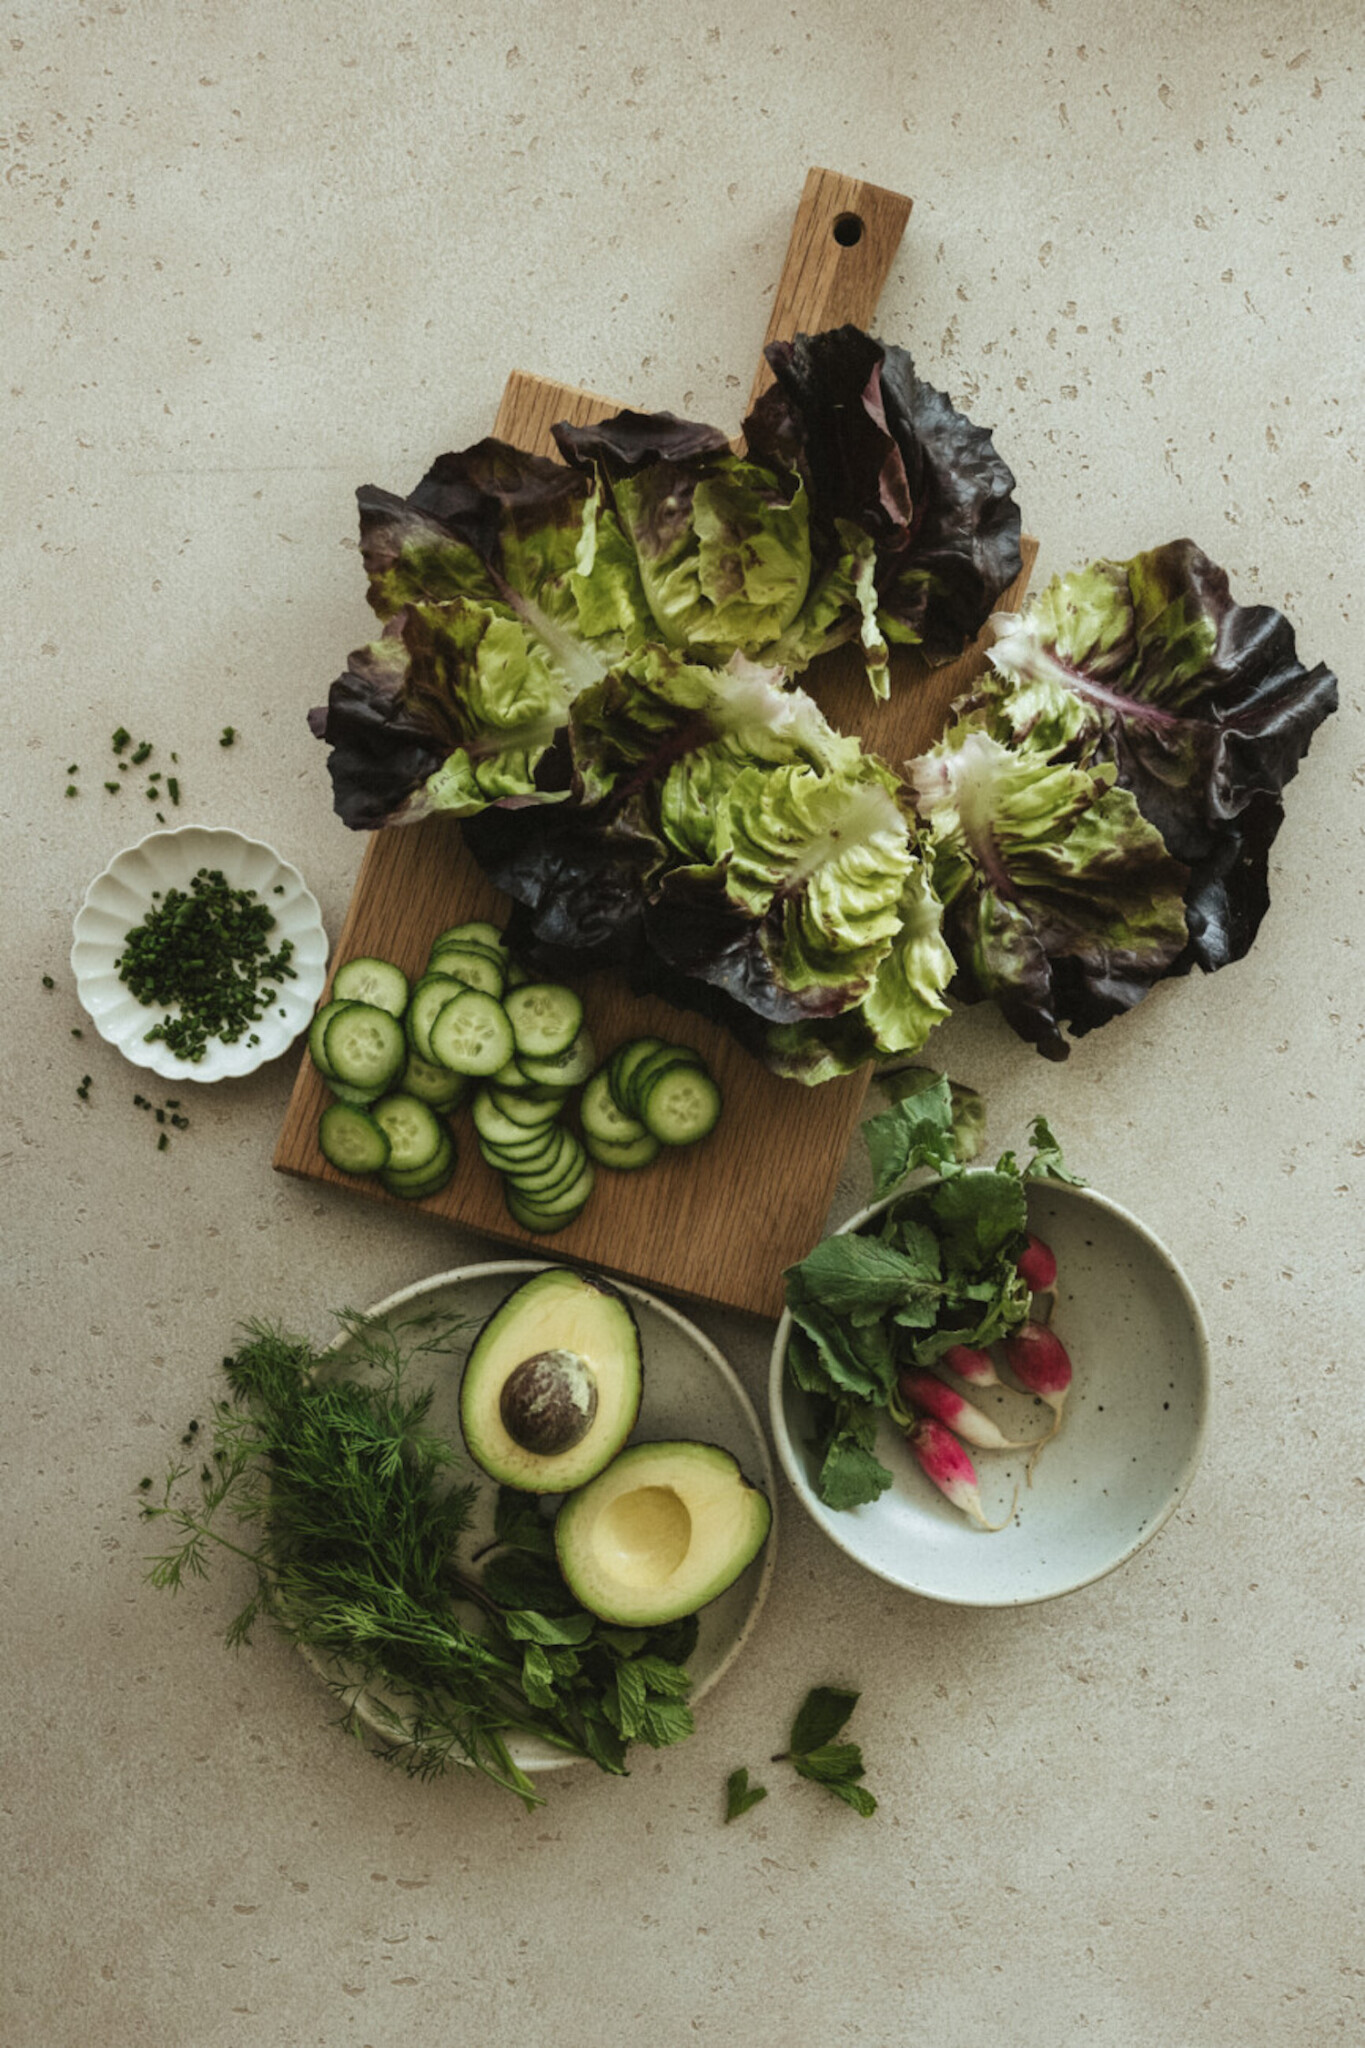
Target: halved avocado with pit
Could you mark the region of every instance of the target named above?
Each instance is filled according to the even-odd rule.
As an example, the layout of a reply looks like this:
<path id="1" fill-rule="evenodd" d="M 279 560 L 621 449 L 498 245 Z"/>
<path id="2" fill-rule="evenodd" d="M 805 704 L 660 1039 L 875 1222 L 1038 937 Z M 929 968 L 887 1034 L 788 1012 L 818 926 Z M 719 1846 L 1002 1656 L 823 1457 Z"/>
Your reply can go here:
<path id="1" fill-rule="evenodd" d="M 587 1483 L 616 1457 L 636 1422 L 642 1390 L 642 1360 L 638 1329 L 628 1301 L 606 1281 L 568 1269 L 550 1268 L 517 1287 L 486 1322 L 469 1353 L 461 1386 L 461 1426 L 470 1455 L 482 1469 L 503 1485 L 533 1493 L 568 1492 Z"/>
<path id="2" fill-rule="evenodd" d="M 652 1626 L 692 1614 L 725 1591 L 760 1552 L 772 1522 L 768 1497 L 746 1479 L 733 1455 L 718 1446 L 687 1440 L 633 1445 L 562 1504 L 555 1522 L 556 1551 L 562 1576 L 580 1605 L 603 1620 L 623 1626 Z"/>

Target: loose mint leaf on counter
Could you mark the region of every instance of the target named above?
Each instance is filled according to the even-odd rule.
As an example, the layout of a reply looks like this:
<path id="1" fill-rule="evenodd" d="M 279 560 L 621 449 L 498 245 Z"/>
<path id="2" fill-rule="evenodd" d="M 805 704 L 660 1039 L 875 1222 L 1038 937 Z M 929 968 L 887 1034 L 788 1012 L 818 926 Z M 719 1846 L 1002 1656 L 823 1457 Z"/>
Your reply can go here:
<path id="1" fill-rule="evenodd" d="M 848 1721 L 860 1697 L 859 1693 L 840 1688 L 816 1687 L 809 1692 L 793 1723 L 790 1741 L 793 1754 L 805 1754 L 830 1743 Z"/>
<path id="2" fill-rule="evenodd" d="M 791 1762 L 798 1775 L 823 1786 L 866 1818 L 878 1808 L 876 1798 L 858 1782 L 865 1773 L 859 1745 L 834 1740 L 850 1718 L 861 1695 L 842 1688 L 816 1687 L 808 1695 L 793 1723 L 790 1748 L 785 1759 Z"/>
<path id="3" fill-rule="evenodd" d="M 738 1818 L 769 1796 L 766 1786 L 750 1783 L 747 1768 L 740 1766 L 728 1776 L 726 1788 L 726 1810 L 725 1819 L 727 1824 Z"/>

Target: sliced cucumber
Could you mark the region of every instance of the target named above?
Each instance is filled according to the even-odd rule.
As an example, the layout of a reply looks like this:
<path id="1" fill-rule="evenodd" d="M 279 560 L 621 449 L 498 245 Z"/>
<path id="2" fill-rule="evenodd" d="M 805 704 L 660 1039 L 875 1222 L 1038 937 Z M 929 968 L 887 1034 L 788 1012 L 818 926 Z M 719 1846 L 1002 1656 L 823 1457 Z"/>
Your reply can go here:
<path id="1" fill-rule="evenodd" d="M 705 1071 L 705 1064 L 700 1055 L 689 1048 L 666 1043 L 647 1055 L 633 1067 L 625 1085 L 627 1113 L 639 1121 L 643 1121 L 643 1105 L 648 1091 L 663 1073 L 679 1067 Z"/>
<path id="2" fill-rule="evenodd" d="M 367 1107 L 381 1097 L 385 1091 L 383 1087 L 358 1088 L 336 1079 L 327 1077 L 327 1086 L 338 1101 L 351 1106 Z"/>
<path id="3" fill-rule="evenodd" d="M 623 1115 L 632 1116 L 628 1092 L 630 1076 L 639 1063 L 662 1046 L 663 1041 L 655 1037 L 643 1037 L 623 1043 L 615 1050 L 607 1063 L 608 1081 L 612 1095 Z"/>
<path id="4" fill-rule="evenodd" d="M 489 994 L 468 988 L 443 1005 L 429 1029 L 429 1040 L 432 1059 L 456 1072 L 486 1078 L 496 1073 L 513 1054 L 512 1031 L 502 1004 Z"/>
<path id="5" fill-rule="evenodd" d="M 562 1054 L 542 1059 L 525 1054 L 517 1054 L 517 1063 L 531 1082 L 565 1089 L 578 1086 L 589 1078 L 595 1065 L 595 1052 L 588 1028 L 582 1027 L 568 1048 Z"/>
<path id="6" fill-rule="evenodd" d="M 715 1126 L 721 1111 L 721 1091 L 704 1067 L 680 1064 L 662 1070 L 642 1091 L 641 1118 L 647 1130 L 667 1146 L 688 1146 L 706 1137 Z"/>
<path id="7" fill-rule="evenodd" d="M 447 928 L 438 933 L 432 944 L 432 951 L 447 945 L 458 945 L 466 942 L 481 946 L 506 956 L 506 945 L 504 935 L 498 926 L 488 921 L 471 921 Z"/>
<path id="8" fill-rule="evenodd" d="M 580 1198 L 568 1205 L 554 1208 L 545 1208 L 537 1205 L 510 1184 L 504 1185 L 504 1200 L 509 1213 L 522 1228 L 539 1235 L 554 1234 L 566 1228 L 577 1220 L 591 1193 L 591 1180 Z"/>
<path id="9" fill-rule="evenodd" d="M 386 1166 L 390 1156 L 390 1141 L 379 1122 L 362 1108 L 335 1101 L 323 1112 L 319 1123 L 318 1140 L 321 1151 L 330 1164 L 347 1173 L 362 1174 L 378 1172 Z"/>
<path id="10" fill-rule="evenodd" d="M 579 1117 L 585 1136 L 618 1145 L 637 1141 L 647 1135 L 644 1125 L 620 1112 L 610 1088 L 609 1069 L 604 1067 L 599 1069 L 585 1085 L 579 1104 Z"/>
<path id="11" fill-rule="evenodd" d="M 466 985 L 498 998 L 502 996 L 507 981 L 504 963 L 487 950 L 471 946 L 446 944 L 434 949 L 428 961 L 427 972 L 450 975 Z"/>
<path id="12" fill-rule="evenodd" d="M 321 1037 L 326 1069 L 334 1079 L 357 1089 L 381 1089 L 395 1079 L 405 1063 L 407 1048 L 402 1024 L 385 1009 L 356 1001 L 349 1001 L 330 1018 Z"/>
<path id="13" fill-rule="evenodd" d="M 581 1171 L 585 1156 L 583 1148 L 571 1132 L 561 1130 L 557 1135 L 560 1141 L 540 1165 L 519 1167 L 506 1173 L 505 1179 L 522 1194 L 533 1200 L 545 1200 L 573 1182 Z"/>
<path id="14" fill-rule="evenodd" d="M 589 1155 L 596 1162 L 609 1168 L 621 1171 L 634 1171 L 649 1165 L 656 1159 L 661 1148 L 659 1139 L 642 1127 L 639 1138 L 629 1142 L 613 1142 L 597 1138 L 585 1131 L 584 1144 Z"/>
<path id="15" fill-rule="evenodd" d="M 344 963 L 335 973 L 332 986 L 332 998 L 354 1000 L 384 1009 L 397 1018 L 401 1018 L 410 996 L 407 976 L 393 963 L 373 956 L 361 956 Z"/>
<path id="16" fill-rule="evenodd" d="M 350 1005 L 343 999 L 334 999 L 321 1006 L 313 1018 L 309 1032 L 309 1052 L 314 1064 L 322 1075 L 330 1081 L 336 1078 L 327 1064 L 324 1044 L 326 1029 L 336 1015 Z"/>
<path id="17" fill-rule="evenodd" d="M 489 1086 L 489 1093 L 493 1103 L 504 1117 L 528 1130 L 539 1128 L 554 1121 L 560 1113 L 564 1098 L 558 1091 L 543 1091 L 543 1099 L 538 1099 L 526 1094 L 509 1091 L 500 1086 L 495 1075 Z"/>
<path id="18" fill-rule="evenodd" d="M 557 1059 L 567 1054 L 577 1037 L 583 1022 L 583 1007 L 580 999 L 572 990 L 559 985 L 533 982 L 509 991 L 504 1005 L 512 1028 L 517 1060 L 523 1064 L 527 1056 L 536 1060 Z"/>
<path id="19" fill-rule="evenodd" d="M 416 1051 L 411 1051 L 398 1082 L 398 1091 L 415 1096 L 440 1114 L 447 1115 L 461 1104 L 469 1085 L 466 1078 L 425 1060 Z"/>
<path id="20" fill-rule="evenodd" d="M 411 1048 L 429 1064 L 435 1064 L 430 1045 L 430 1029 L 441 1008 L 468 986 L 451 975 L 425 975 L 414 987 L 405 1018 L 405 1028 Z"/>
<path id="21" fill-rule="evenodd" d="M 481 1138 L 495 1145 L 516 1150 L 539 1143 L 553 1118 L 542 1118 L 537 1124 L 527 1124 L 505 1114 L 498 1104 L 491 1089 L 480 1088 L 475 1095 L 471 1112 L 475 1128 Z"/>
<path id="22" fill-rule="evenodd" d="M 414 1096 L 396 1093 L 385 1097 L 376 1104 L 370 1114 L 383 1130 L 389 1142 L 388 1168 L 392 1171 L 408 1171 L 430 1167 L 437 1159 L 443 1145 L 450 1142 L 449 1133 L 429 1106 Z"/>
<path id="23" fill-rule="evenodd" d="M 405 1170 L 384 1169 L 378 1177 L 387 1192 L 408 1200 L 418 1200 L 438 1192 L 448 1184 L 454 1173 L 456 1154 L 453 1142 L 447 1137 L 436 1157 L 426 1168 Z"/>

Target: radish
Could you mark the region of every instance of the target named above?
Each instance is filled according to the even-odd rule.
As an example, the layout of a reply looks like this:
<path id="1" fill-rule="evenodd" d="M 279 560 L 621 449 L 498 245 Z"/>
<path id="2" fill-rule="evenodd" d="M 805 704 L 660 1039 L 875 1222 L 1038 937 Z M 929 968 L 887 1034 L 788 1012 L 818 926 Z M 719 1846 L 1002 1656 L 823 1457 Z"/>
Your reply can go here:
<path id="1" fill-rule="evenodd" d="M 960 1377 L 980 1388 L 1001 1384 L 989 1351 L 980 1348 L 959 1344 L 948 1348 L 943 1354 L 940 1362 Z"/>
<path id="2" fill-rule="evenodd" d="M 985 1516 L 980 1497 L 976 1470 L 967 1452 L 945 1425 L 932 1417 L 921 1417 L 907 1434 L 907 1442 L 922 1471 L 953 1505 L 970 1516 L 982 1529 L 993 1532 L 1003 1529 L 1012 1518 L 1017 1496 L 1003 1522 L 992 1523 Z"/>
<path id="3" fill-rule="evenodd" d="M 1027 1391 L 1041 1398 L 1054 1410 L 1059 1422 L 1063 1405 L 1072 1380 L 1071 1362 L 1063 1344 L 1053 1331 L 1041 1323 L 1029 1321 L 1004 1343 L 1006 1359 L 1011 1371 Z"/>
<path id="4" fill-rule="evenodd" d="M 899 1374 L 898 1387 L 901 1400 L 918 1415 L 932 1417 L 979 1450 L 1002 1450 L 1032 1448 L 1032 1443 L 1008 1439 L 989 1416 L 929 1372 L 906 1368 Z"/>
<path id="5" fill-rule="evenodd" d="M 1051 1248 L 1037 1236 L 1029 1234 L 1024 1251 L 1016 1263 L 1018 1271 L 1032 1293 L 1043 1292 L 1054 1288 L 1057 1276 L 1057 1260 Z"/>

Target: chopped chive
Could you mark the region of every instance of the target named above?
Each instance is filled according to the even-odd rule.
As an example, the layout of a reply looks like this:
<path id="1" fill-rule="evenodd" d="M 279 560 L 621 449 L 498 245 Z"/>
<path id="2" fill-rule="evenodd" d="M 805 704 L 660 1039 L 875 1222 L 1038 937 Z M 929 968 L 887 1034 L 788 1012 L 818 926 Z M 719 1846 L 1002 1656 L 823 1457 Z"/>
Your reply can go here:
<path id="1" fill-rule="evenodd" d="M 133 765 L 139 765 L 147 759 L 153 750 L 151 743 L 144 740 L 136 748 L 130 758 Z"/>
<path id="2" fill-rule="evenodd" d="M 77 1027 L 72 1027 L 70 1035 L 74 1038 L 79 1039 L 83 1038 L 83 1031 Z"/>
<path id="3" fill-rule="evenodd" d="M 158 1149 L 163 1151 L 168 1149 L 169 1143 L 168 1135 L 163 1130 L 158 1139 Z"/>
<path id="4" fill-rule="evenodd" d="M 121 754 L 130 742 L 132 736 L 125 727 L 121 726 L 113 733 L 111 740 L 112 750 L 117 754 Z"/>
<path id="5" fill-rule="evenodd" d="M 166 789 L 174 806 L 178 806 L 180 801 L 179 783 L 177 777 L 171 776 L 166 779 Z"/>
<path id="6" fill-rule="evenodd" d="M 78 790 L 76 784 L 68 784 L 65 791 L 66 797 L 72 797 L 78 795 Z"/>
<path id="7" fill-rule="evenodd" d="M 55 982 L 52 976 L 44 974 L 42 978 L 42 983 L 43 987 L 49 990 L 55 988 Z"/>
<path id="8" fill-rule="evenodd" d="M 110 781 L 103 784 L 107 792 L 114 793 L 118 793 L 122 785 L 116 781 Z"/>
<path id="9" fill-rule="evenodd" d="M 223 747 L 229 747 L 233 745 L 236 737 L 236 729 L 229 724 L 222 729 L 219 744 Z"/>

